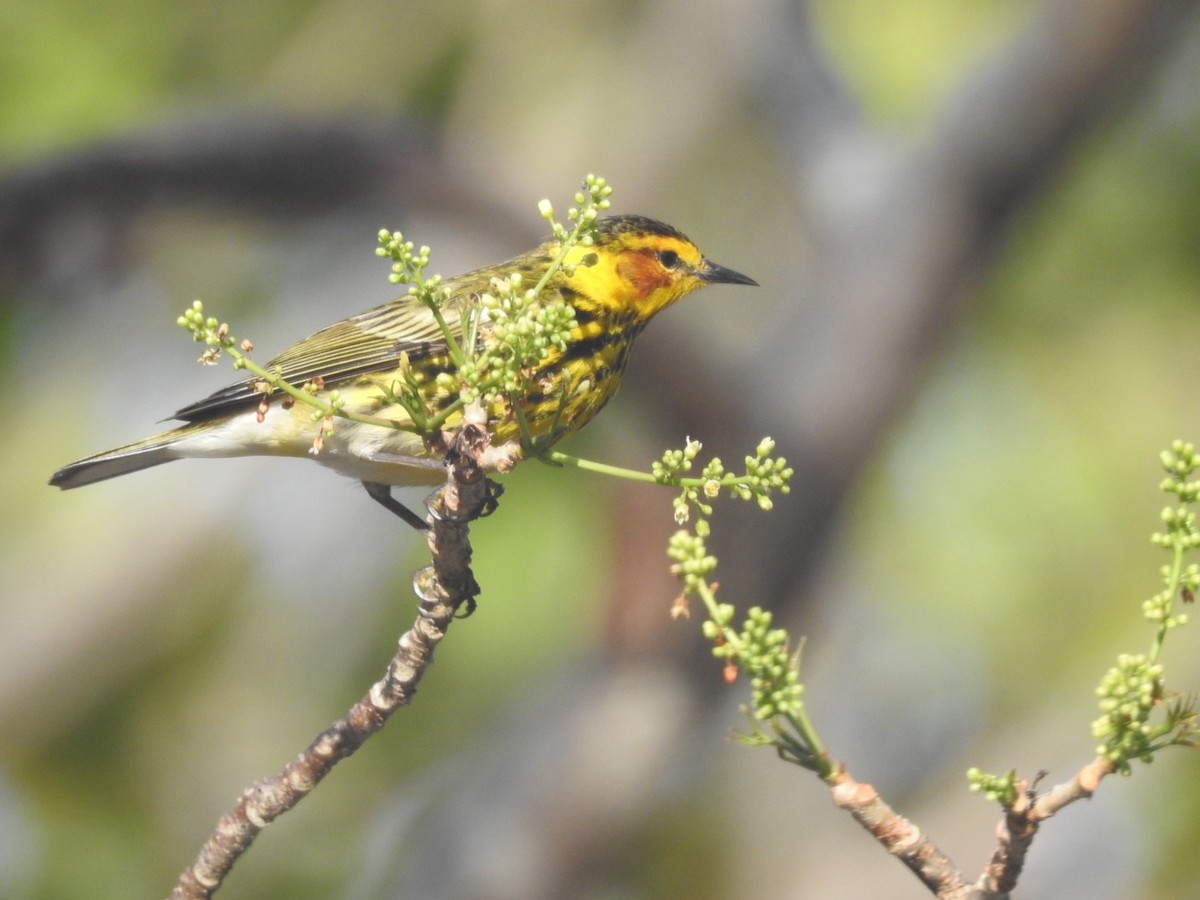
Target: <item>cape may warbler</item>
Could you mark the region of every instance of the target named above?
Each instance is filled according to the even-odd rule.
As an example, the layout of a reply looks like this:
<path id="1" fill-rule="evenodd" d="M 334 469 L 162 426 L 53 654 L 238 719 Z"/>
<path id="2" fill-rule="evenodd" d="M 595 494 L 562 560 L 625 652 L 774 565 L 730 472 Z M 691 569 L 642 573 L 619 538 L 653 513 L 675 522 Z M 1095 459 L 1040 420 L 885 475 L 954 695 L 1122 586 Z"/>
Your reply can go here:
<path id="1" fill-rule="evenodd" d="M 66 490 L 181 458 L 268 455 L 307 457 L 361 481 L 372 497 L 418 528 L 424 524 L 390 495 L 391 486 L 436 484 L 444 478 L 443 461 L 427 447 L 396 393 L 396 384 L 416 385 L 425 405 L 434 412 L 455 400 L 454 370 L 443 334 L 431 309 L 409 295 L 330 326 L 281 352 L 265 366 L 291 385 L 314 384 L 320 397 L 335 390 L 344 410 L 391 420 L 397 428 L 339 419 L 332 433 L 313 444 L 324 424 L 302 405 L 275 404 L 263 413 L 264 386 L 260 378 L 249 378 L 174 413 L 184 424 L 175 429 L 74 462 L 57 471 L 49 482 Z M 634 340 L 654 315 L 698 288 L 715 283 L 755 285 L 753 279 L 708 261 L 688 238 L 673 228 L 648 218 L 630 215 L 600 219 L 591 246 L 575 246 L 538 301 L 569 304 L 575 321 L 563 348 L 551 347 L 528 383 L 538 387 L 521 401 L 527 436 L 552 443 L 586 425 L 616 392 Z M 491 289 L 492 279 L 519 272 L 525 284 L 535 284 L 551 265 L 560 247 L 554 239 L 517 258 L 445 281 L 444 320 L 461 336 L 460 308 Z M 512 409 L 499 403 L 491 410 L 493 443 L 520 438 Z"/>

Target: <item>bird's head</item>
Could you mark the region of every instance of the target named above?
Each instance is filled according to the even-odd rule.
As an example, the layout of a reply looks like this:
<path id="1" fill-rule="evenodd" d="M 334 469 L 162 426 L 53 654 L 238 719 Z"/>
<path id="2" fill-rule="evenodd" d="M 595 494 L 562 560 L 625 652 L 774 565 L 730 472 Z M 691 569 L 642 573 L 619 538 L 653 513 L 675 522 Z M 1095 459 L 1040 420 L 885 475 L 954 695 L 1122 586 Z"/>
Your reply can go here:
<path id="1" fill-rule="evenodd" d="M 566 283 L 573 291 L 614 312 L 628 312 L 643 321 L 695 290 L 710 284 L 757 285 L 753 279 L 708 260 L 686 236 L 670 226 L 642 216 L 624 215 L 600 219 L 592 246 L 576 246 L 566 260 L 577 267 Z"/>

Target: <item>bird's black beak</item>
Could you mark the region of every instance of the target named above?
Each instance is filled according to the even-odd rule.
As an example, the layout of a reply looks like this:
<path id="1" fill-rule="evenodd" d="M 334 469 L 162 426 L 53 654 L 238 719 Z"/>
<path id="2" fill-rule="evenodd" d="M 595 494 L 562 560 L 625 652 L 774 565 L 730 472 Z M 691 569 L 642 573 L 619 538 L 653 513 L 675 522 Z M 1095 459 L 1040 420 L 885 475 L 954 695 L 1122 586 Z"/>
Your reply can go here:
<path id="1" fill-rule="evenodd" d="M 758 286 L 757 282 L 749 277 L 733 270 L 714 263 L 705 258 L 697 273 L 707 284 L 732 284 Z"/>

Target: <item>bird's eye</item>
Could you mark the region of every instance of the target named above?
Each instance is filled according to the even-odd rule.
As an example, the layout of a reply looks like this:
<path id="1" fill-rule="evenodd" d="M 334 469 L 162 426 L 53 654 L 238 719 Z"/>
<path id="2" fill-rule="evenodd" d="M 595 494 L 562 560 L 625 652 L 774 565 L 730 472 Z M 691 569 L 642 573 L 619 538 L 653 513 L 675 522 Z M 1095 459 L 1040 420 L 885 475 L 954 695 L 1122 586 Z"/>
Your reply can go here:
<path id="1" fill-rule="evenodd" d="M 679 261 L 678 253 L 672 250 L 663 250 L 658 253 L 658 258 L 661 264 L 667 269 L 673 269 L 678 265 Z"/>

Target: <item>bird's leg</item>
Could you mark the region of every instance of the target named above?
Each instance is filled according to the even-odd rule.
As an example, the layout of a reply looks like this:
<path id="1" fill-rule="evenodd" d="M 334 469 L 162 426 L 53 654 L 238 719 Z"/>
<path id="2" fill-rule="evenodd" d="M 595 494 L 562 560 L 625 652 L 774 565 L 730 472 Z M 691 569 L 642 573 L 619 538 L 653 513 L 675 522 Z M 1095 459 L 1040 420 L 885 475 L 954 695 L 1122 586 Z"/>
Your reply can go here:
<path id="1" fill-rule="evenodd" d="M 495 512 L 498 506 L 498 502 L 504 491 L 504 486 L 488 478 L 487 485 L 487 496 L 483 506 L 479 514 L 480 518 L 489 516 Z"/>
<path id="2" fill-rule="evenodd" d="M 393 497 L 389 485 L 375 482 L 363 481 L 363 486 L 370 497 L 415 529 L 422 531 L 428 530 L 430 525 L 412 511 Z"/>

